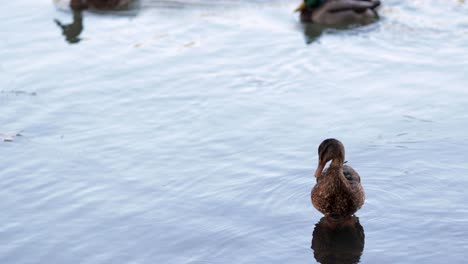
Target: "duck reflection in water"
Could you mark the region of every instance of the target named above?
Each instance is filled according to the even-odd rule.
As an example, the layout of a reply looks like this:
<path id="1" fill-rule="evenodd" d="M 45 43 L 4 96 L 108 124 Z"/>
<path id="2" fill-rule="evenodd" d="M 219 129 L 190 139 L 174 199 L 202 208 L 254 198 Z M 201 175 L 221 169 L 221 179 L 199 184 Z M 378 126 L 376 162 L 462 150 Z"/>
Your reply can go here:
<path id="1" fill-rule="evenodd" d="M 73 21 L 69 24 L 64 24 L 60 21 L 58 19 L 54 19 L 54 22 L 62 29 L 62 33 L 65 37 L 66 41 L 72 44 L 77 43 L 81 40 L 80 35 L 84 29 L 83 24 L 83 18 L 82 11 L 86 9 L 90 9 L 104 11 L 124 9 L 129 9 L 130 4 L 133 2 L 138 2 L 135 0 L 70 0 L 69 5 L 73 13 Z M 55 0 L 56 3 L 61 1 Z"/>
<path id="2" fill-rule="evenodd" d="M 316 225 L 313 234 L 311 246 L 314 252 L 314 256 L 317 262 L 324 264 L 345 264 L 358 263 L 364 249 L 365 239 L 364 230 L 359 221 L 358 217 L 352 216 L 338 221 L 324 216 Z"/>
<path id="3" fill-rule="evenodd" d="M 70 7 L 75 10 L 81 10 L 89 8 L 101 10 L 109 10 L 117 8 L 121 8 L 126 6 L 132 2 L 134 0 L 71 0 L 70 3 Z"/>
<path id="4" fill-rule="evenodd" d="M 305 23 L 301 25 L 303 30 L 306 44 L 310 44 L 314 42 L 319 39 L 319 38 L 326 29 L 327 28 L 321 25 L 310 23 Z"/>
<path id="5" fill-rule="evenodd" d="M 57 19 L 54 19 L 54 21 L 62 30 L 62 35 L 64 35 L 67 42 L 71 44 L 77 43 L 81 40 L 79 36 L 83 30 L 83 23 L 82 14 L 81 10 L 73 10 L 73 22 L 69 24 L 64 24 Z"/>

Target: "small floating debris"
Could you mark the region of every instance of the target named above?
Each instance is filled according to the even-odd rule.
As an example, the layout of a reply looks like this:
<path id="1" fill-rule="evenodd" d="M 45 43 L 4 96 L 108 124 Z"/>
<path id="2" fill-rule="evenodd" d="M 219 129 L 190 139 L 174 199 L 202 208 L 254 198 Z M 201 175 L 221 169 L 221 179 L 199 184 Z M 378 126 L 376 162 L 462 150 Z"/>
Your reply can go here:
<path id="1" fill-rule="evenodd" d="M 0 132 L 0 142 L 10 142 L 14 141 L 17 136 L 21 136 L 20 132 Z"/>
<path id="2" fill-rule="evenodd" d="M 5 90 L 1 90 L 0 93 L 11 94 L 16 96 L 25 95 L 33 96 L 37 96 L 37 93 L 35 92 L 30 92 L 19 90 L 8 90 L 10 91 Z"/>
<path id="3" fill-rule="evenodd" d="M 189 42 L 183 45 L 185 48 L 193 47 L 195 44 L 195 43 L 196 42 L 193 41 Z"/>

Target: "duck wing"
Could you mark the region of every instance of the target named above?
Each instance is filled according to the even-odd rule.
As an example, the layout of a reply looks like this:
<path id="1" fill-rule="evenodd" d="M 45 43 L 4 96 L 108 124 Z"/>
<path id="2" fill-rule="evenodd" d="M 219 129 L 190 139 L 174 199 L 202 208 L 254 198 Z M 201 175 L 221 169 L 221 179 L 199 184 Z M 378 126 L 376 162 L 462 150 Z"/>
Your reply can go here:
<path id="1" fill-rule="evenodd" d="M 360 186 L 360 182 L 361 182 L 359 174 L 351 167 L 347 165 L 344 165 L 343 168 L 343 173 L 346 179 L 350 184 L 352 189 L 355 190 L 357 190 Z"/>
<path id="2" fill-rule="evenodd" d="M 366 10 L 367 9 L 373 9 L 377 8 L 380 4 L 380 0 L 340 0 L 336 1 L 331 1 L 327 2 L 326 7 L 326 8 L 329 12 L 340 12 L 353 10 L 357 12 L 362 12 Z"/>
<path id="3" fill-rule="evenodd" d="M 352 202 L 353 200 L 354 205 L 352 209 L 349 211 L 354 211 L 354 212 L 361 208 L 364 203 L 365 199 L 365 193 L 363 188 L 361 184 L 360 176 L 359 175 L 352 167 L 345 165 L 343 167 L 343 173 L 346 179 L 350 185 L 350 191 L 353 195 Z"/>

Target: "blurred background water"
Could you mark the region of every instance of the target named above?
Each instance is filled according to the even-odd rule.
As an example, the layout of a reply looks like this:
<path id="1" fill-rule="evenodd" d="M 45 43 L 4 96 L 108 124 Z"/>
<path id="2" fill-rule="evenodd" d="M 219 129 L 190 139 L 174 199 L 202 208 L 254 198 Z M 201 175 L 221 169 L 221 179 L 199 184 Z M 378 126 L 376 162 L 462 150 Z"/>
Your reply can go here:
<path id="1" fill-rule="evenodd" d="M 386 0 L 381 11 L 382 19 L 373 25 L 347 30 L 327 30 L 313 37 L 292 12 L 300 1 L 195 1 L 143 0 L 126 10 L 111 12 L 84 11 L 81 15 L 83 29 L 71 45 L 54 20 L 66 25 L 74 21 L 72 12 L 47 0 L 3 1 L 0 11 L 0 132 L 22 131 L 14 142 L 0 142 L 0 263 L 316 263 L 317 253 L 311 249 L 312 233 L 319 233 L 321 215 L 310 204 L 310 190 L 313 186 L 318 144 L 326 137 L 336 137 L 345 144 L 348 162 L 360 173 L 367 196 L 366 205 L 356 214 L 359 218 L 357 255 L 362 263 L 464 263 L 468 255 L 468 164 L 465 153 L 468 149 L 468 25 L 468 4 L 455 0 Z"/>

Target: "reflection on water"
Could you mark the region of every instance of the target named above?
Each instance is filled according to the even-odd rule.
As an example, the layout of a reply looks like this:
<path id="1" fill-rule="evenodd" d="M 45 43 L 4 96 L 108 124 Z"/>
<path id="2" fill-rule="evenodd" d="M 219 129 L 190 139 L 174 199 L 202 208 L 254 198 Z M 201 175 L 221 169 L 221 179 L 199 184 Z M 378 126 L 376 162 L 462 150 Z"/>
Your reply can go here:
<path id="1" fill-rule="evenodd" d="M 309 44 L 310 44 L 317 40 L 322 34 L 325 29 L 324 27 L 316 24 L 310 23 L 304 23 L 302 26 L 305 38 L 306 43 Z"/>
<path id="2" fill-rule="evenodd" d="M 312 244 L 311 248 L 313 249 L 315 259 L 322 264 L 329 263 L 345 264 L 352 263 L 358 263 L 362 254 L 364 248 L 365 240 L 364 230 L 357 217 L 354 216 L 342 222 L 335 222 L 324 217 L 317 223 L 313 232 Z"/>
<path id="3" fill-rule="evenodd" d="M 67 42 L 71 44 L 77 43 L 81 40 L 79 36 L 83 30 L 83 24 L 82 11 L 80 10 L 74 10 L 73 13 L 73 22 L 69 24 L 64 24 L 60 21 L 58 19 L 54 19 L 55 23 L 62 29 L 62 33 L 65 37 Z"/>
<path id="4" fill-rule="evenodd" d="M 59 19 L 54 19 L 54 21 L 62 30 L 62 34 L 65 38 L 68 43 L 73 44 L 77 43 L 81 41 L 80 35 L 84 29 L 83 22 L 83 10 L 88 9 L 88 8 L 94 11 L 102 12 L 123 11 L 137 10 L 139 6 L 139 0 L 119 0 L 107 1 L 95 0 L 77 1 L 73 0 L 69 1 L 55 0 L 56 6 L 64 8 L 69 6 L 73 14 L 73 20 L 71 23 L 67 24 L 62 23 Z"/>

